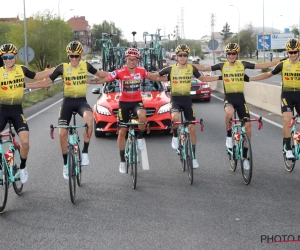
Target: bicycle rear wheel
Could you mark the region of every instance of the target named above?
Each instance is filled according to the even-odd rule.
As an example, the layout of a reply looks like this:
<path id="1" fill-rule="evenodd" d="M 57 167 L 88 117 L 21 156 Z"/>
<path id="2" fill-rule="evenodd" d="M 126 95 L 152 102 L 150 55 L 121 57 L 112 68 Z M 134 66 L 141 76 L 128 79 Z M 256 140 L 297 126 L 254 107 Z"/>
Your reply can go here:
<path id="1" fill-rule="evenodd" d="M 7 201 L 8 195 L 8 175 L 7 170 L 5 166 L 5 165 L 3 158 L 0 164 L 0 213 L 3 213 L 5 209 Z M 2 159 L 2 154 L 1 157 Z"/>
<path id="2" fill-rule="evenodd" d="M 243 180 L 246 185 L 247 185 L 251 182 L 253 165 L 252 150 L 250 140 L 246 133 L 245 133 L 241 135 L 240 148 L 241 146 L 241 167 Z M 245 169 L 243 163 L 243 159 L 247 159 L 249 162 L 249 169 Z M 244 152 L 245 148 L 249 148 L 247 150 L 247 156 L 245 152 Z M 244 153 L 246 155 L 246 158 L 243 157 Z"/>
<path id="3" fill-rule="evenodd" d="M 15 147 L 15 150 L 13 150 L 13 175 L 16 176 L 16 175 L 20 170 L 20 149 L 19 147 Z M 16 194 L 19 195 L 21 194 L 23 187 L 23 185 L 20 180 L 20 176 L 18 175 L 13 183 L 13 187 Z"/>
<path id="4" fill-rule="evenodd" d="M 68 150 L 68 164 L 69 182 L 69 189 L 71 201 L 73 203 L 75 203 L 76 195 L 76 179 L 75 181 L 76 175 L 76 168 L 75 170 L 76 165 L 75 161 L 74 152 L 73 148 Z"/>
<path id="5" fill-rule="evenodd" d="M 290 160 L 286 158 L 286 153 L 284 150 L 283 154 L 283 158 L 286 170 L 289 172 L 292 172 L 295 166 L 296 160 L 295 158 Z M 291 144 L 293 143 L 294 132 L 291 132 Z M 295 152 L 295 146 L 293 145 L 291 145 L 292 150 L 293 154 L 296 155 Z M 297 149 L 299 146 L 300 145 L 297 145 Z"/>
<path id="6" fill-rule="evenodd" d="M 130 148 L 131 152 L 130 157 L 131 157 L 130 162 L 131 173 L 132 181 L 132 188 L 134 189 L 136 188 L 137 178 L 137 153 L 138 151 L 136 141 L 135 137 L 132 141 L 131 150 Z"/>
<path id="7" fill-rule="evenodd" d="M 186 162 L 186 166 L 188 174 L 190 184 L 194 183 L 193 182 L 193 165 L 192 152 L 192 148 L 190 139 L 190 135 L 188 134 L 186 134 L 187 138 L 185 140 L 185 150 Z"/>

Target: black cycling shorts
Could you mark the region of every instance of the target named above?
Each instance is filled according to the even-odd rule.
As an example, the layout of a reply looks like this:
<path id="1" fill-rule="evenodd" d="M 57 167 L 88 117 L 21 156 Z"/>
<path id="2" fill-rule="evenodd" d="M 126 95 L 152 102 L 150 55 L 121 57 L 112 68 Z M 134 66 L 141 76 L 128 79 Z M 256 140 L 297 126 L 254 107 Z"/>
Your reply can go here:
<path id="1" fill-rule="evenodd" d="M 68 126 L 70 122 L 72 117 L 72 113 L 75 112 L 79 114 L 82 118 L 85 111 L 89 111 L 92 112 L 92 110 L 85 97 L 81 97 L 83 98 L 64 98 L 64 99 L 60 108 L 59 114 L 58 117 L 58 125 L 64 126 Z"/>
<path id="2" fill-rule="evenodd" d="M 137 111 L 140 109 L 145 109 L 143 102 L 142 101 L 133 102 L 129 102 L 119 101 L 118 116 L 118 121 L 126 123 L 129 121 L 129 112 L 132 111 L 132 116 L 135 118 L 137 118 Z M 125 127 L 127 127 L 128 126 L 122 125 L 120 126 Z"/>
<path id="3" fill-rule="evenodd" d="M 300 114 L 300 91 L 290 91 L 286 92 L 282 92 L 281 95 L 281 112 L 292 112 L 295 106 L 295 108 L 297 113 Z"/>
<path id="4" fill-rule="evenodd" d="M 239 119 L 243 119 L 247 120 L 249 118 L 250 120 L 250 115 L 248 107 L 245 100 L 244 95 L 243 93 L 230 93 L 225 95 L 224 104 L 224 108 L 226 108 L 228 106 L 233 106 L 234 109 L 236 109 Z"/>
<path id="5" fill-rule="evenodd" d="M 195 112 L 193 106 L 190 96 L 172 96 L 171 98 L 170 107 L 170 111 L 171 115 L 173 112 L 180 112 L 181 108 L 183 110 L 184 114 L 185 120 L 190 121 L 195 120 L 196 118 Z"/>
<path id="6" fill-rule="evenodd" d="M 6 126 L 7 122 L 7 120 L 11 120 L 16 133 L 18 133 L 22 131 L 29 131 L 29 128 L 26 120 L 24 116 L 22 106 L 20 105 L 0 105 L 0 132 L 2 132 Z"/>

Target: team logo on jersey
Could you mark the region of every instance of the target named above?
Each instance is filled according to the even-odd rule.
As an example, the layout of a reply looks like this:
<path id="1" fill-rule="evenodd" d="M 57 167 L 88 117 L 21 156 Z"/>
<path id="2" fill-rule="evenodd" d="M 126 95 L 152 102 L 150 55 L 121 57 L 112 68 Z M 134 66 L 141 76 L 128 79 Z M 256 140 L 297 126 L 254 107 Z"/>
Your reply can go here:
<path id="1" fill-rule="evenodd" d="M 9 88 L 5 86 L 4 86 L 0 88 L 3 90 L 7 90 Z"/>
<path id="2" fill-rule="evenodd" d="M 138 73 L 134 75 L 134 79 L 140 79 L 141 75 L 140 77 L 140 73 Z"/>
<path id="3" fill-rule="evenodd" d="M 68 81 L 64 83 L 66 84 L 64 85 L 71 86 L 71 82 Z"/>
<path id="4" fill-rule="evenodd" d="M 8 73 L 6 72 L 2 75 L 5 77 L 9 76 L 8 75 Z"/>
<path id="5" fill-rule="evenodd" d="M 289 70 L 291 69 L 291 65 L 287 65 L 286 69 Z"/>
<path id="6" fill-rule="evenodd" d="M 226 71 L 230 71 L 230 66 L 227 66 L 225 67 Z"/>
<path id="7" fill-rule="evenodd" d="M 72 72 L 72 69 L 71 68 L 67 68 L 67 72 Z"/>
<path id="8" fill-rule="evenodd" d="M 177 70 L 176 68 L 174 71 L 174 74 L 178 74 L 179 72 L 178 68 Z"/>
<path id="9" fill-rule="evenodd" d="M 110 73 L 112 77 L 116 77 L 116 72 L 114 71 Z"/>

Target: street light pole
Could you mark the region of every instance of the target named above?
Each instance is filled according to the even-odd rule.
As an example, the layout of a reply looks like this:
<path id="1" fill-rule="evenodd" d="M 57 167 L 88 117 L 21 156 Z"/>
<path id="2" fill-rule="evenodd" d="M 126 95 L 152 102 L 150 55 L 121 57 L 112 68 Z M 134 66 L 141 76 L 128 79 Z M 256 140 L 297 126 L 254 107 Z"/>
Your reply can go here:
<path id="1" fill-rule="evenodd" d="M 27 52 L 27 33 L 26 24 L 26 20 L 25 5 L 25 0 L 23 0 L 24 12 L 24 38 L 25 48 L 24 46 L 25 50 L 24 48 L 25 54 L 25 63 L 26 67 L 28 67 L 28 63 Z"/>
<path id="2" fill-rule="evenodd" d="M 239 8 L 235 5 L 231 5 L 229 6 L 236 7 L 238 11 L 238 44 L 240 47 L 240 12 Z M 240 57 L 240 52 L 238 55 L 238 60 Z"/>

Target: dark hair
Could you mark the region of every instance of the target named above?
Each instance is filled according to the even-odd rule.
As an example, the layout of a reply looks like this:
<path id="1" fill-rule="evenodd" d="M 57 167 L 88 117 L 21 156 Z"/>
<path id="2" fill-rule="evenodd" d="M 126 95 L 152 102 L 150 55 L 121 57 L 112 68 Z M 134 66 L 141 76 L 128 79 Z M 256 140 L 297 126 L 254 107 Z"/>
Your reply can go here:
<path id="1" fill-rule="evenodd" d="M 47 64 L 46 68 L 50 68 L 52 66 L 49 64 Z"/>

